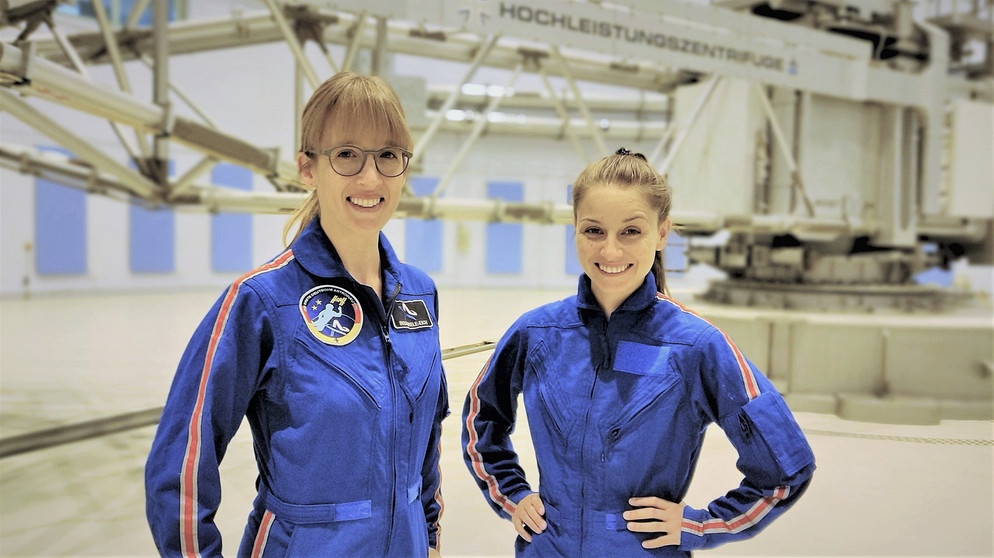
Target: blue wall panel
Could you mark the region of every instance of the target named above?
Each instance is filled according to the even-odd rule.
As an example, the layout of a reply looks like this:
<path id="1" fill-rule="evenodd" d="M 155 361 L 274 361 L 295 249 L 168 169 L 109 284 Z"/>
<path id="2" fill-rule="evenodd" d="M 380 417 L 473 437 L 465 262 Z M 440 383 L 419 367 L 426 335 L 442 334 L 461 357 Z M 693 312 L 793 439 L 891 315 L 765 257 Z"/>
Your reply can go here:
<path id="1" fill-rule="evenodd" d="M 405 236 L 406 248 L 404 261 L 428 273 L 441 272 L 443 267 L 443 231 L 444 223 L 440 220 L 405 219 Z M 431 195 L 440 179 L 433 177 L 412 177 L 408 183 L 416 196 Z"/>
<path id="2" fill-rule="evenodd" d="M 130 205 L 129 210 L 129 266 L 132 273 L 170 273 L 175 271 L 175 214 L 171 209 L 159 208 L 150 210 L 137 205 Z M 174 162 L 170 160 L 168 173 L 172 176 L 174 169 Z"/>
<path id="3" fill-rule="evenodd" d="M 522 270 L 523 230 L 523 225 L 518 223 L 489 223 L 486 229 L 486 272 L 492 274 L 520 274 Z M 494 181 L 487 184 L 487 199 L 500 199 L 505 201 L 520 202 L 524 200 L 524 185 L 520 182 L 500 182 Z"/>
<path id="4" fill-rule="evenodd" d="M 169 273 L 175 271 L 175 216 L 172 210 L 168 209 L 149 210 L 132 204 L 129 209 L 130 224 L 129 231 L 129 254 L 130 270 L 135 273 Z"/>
<path id="5" fill-rule="evenodd" d="M 87 220 L 86 193 L 45 180 L 36 179 L 34 213 L 35 263 L 37 274 L 83 274 L 87 272 Z M 39 146 L 39 150 L 57 152 L 69 155 L 64 149 Z"/>
<path id="6" fill-rule="evenodd" d="M 139 0 L 118 0 L 120 5 L 116 13 L 113 7 L 115 2 L 104 0 L 102 3 L 109 18 L 113 19 L 116 15 L 116 23 L 121 24 L 125 23 L 134 6 Z M 79 0 L 72 5 L 61 5 L 56 9 L 60 12 L 76 16 L 95 17 L 94 0 Z M 138 26 L 147 27 L 152 26 L 152 5 L 148 4 L 138 21 Z M 169 21 L 176 21 L 176 0 L 169 0 Z"/>
<path id="7" fill-rule="evenodd" d="M 216 272 L 244 272 L 253 268 L 252 240 L 252 215 L 236 213 L 220 213 L 211 216 L 211 269 Z M 251 192 L 253 175 L 248 169 L 227 163 L 219 163 L 212 169 L 211 178 L 212 184 Z"/>

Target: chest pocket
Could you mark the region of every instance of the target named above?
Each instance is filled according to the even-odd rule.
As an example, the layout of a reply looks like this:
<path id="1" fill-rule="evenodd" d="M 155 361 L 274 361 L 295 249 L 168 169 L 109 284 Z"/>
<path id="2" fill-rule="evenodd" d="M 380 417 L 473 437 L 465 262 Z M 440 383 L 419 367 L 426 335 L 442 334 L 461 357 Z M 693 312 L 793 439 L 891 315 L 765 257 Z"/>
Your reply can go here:
<path id="1" fill-rule="evenodd" d="M 570 432 L 581 420 L 589 406 L 594 377 L 589 364 L 590 356 L 580 348 L 576 347 L 569 351 L 551 349 L 543 340 L 538 343 L 529 355 L 527 369 L 523 382 L 525 401 L 531 423 L 537 425 L 541 421 L 550 423 L 558 434 L 568 438 Z M 531 409 L 543 409 L 533 420 Z"/>
<path id="2" fill-rule="evenodd" d="M 312 338 L 302 327 L 297 333 L 289 359 L 295 373 L 286 378 L 287 387 L 292 390 L 312 394 L 321 388 L 328 387 L 335 398 L 343 397 L 345 393 L 350 393 L 352 398 L 371 410 L 377 410 L 388 403 L 389 389 L 383 369 L 382 350 L 370 344 L 362 335 L 347 346 L 330 346 Z"/>
<path id="3" fill-rule="evenodd" d="M 412 404 L 420 400 L 425 392 L 434 369 L 438 366 L 437 362 L 439 347 L 439 342 L 436 328 L 417 331 L 391 330 L 391 342 L 394 346 L 394 356 L 401 368 L 401 372 L 397 377 L 407 398 Z"/>
<path id="4" fill-rule="evenodd" d="M 621 428 L 637 419 L 643 412 L 663 398 L 679 394 L 680 374 L 670 366 L 669 359 L 671 348 L 665 345 L 660 346 L 628 341 L 619 341 L 614 357 L 613 373 L 606 383 L 605 388 L 612 390 L 611 399 L 621 403 L 621 408 L 612 424 L 612 428 Z"/>

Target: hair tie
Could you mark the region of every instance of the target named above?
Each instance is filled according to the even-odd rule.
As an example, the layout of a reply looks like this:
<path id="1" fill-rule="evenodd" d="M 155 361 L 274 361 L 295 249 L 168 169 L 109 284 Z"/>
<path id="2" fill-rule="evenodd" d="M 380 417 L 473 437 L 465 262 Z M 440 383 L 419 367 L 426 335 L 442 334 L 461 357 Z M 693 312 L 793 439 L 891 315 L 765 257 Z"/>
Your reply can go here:
<path id="1" fill-rule="evenodd" d="M 632 156 L 637 157 L 647 162 L 646 158 L 643 154 L 639 153 L 633 153 L 621 146 L 616 152 L 617 155 L 628 156 Z"/>

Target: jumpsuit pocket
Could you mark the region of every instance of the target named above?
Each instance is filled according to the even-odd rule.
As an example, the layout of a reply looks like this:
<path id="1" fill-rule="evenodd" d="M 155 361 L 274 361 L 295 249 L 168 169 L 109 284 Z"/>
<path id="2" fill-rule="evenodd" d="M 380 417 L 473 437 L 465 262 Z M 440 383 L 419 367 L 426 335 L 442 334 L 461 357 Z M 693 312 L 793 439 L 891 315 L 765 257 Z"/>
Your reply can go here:
<path id="1" fill-rule="evenodd" d="M 520 535 L 516 537 L 515 544 L 516 556 L 544 557 L 559 556 L 569 556 L 573 553 L 561 546 L 565 543 L 569 545 L 570 541 L 564 541 L 563 532 L 563 523 L 564 519 L 559 509 L 543 500 L 545 511 L 544 516 L 547 526 L 544 532 L 536 534 L 532 533 L 532 542 L 525 541 Z"/>
<path id="2" fill-rule="evenodd" d="M 544 342 L 539 342 L 530 354 L 522 386 L 525 398 L 525 407 L 532 424 L 551 423 L 558 436 L 567 437 L 582 415 L 580 410 L 585 407 L 594 379 L 593 374 L 589 374 L 585 366 L 578 371 L 573 359 L 578 358 L 574 354 L 560 350 L 553 350 Z"/>
<path id="3" fill-rule="evenodd" d="M 338 347 L 327 347 L 314 340 L 298 335 L 288 358 L 295 374 L 286 377 L 287 389 L 295 393 L 329 393 L 322 390 L 330 384 L 338 384 L 330 387 L 330 393 L 337 394 L 337 398 L 342 399 L 345 393 L 371 411 L 378 411 L 381 407 L 381 401 L 387 397 L 388 385 L 383 378 L 379 363 L 362 361 L 354 358 L 349 352 Z"/>
<path id="4" fill-rule="evenodd" d="M 259 502 L 267 510 L 264 517 L 273 515 L 282 533 L 290 535 L 288 539 L 278 537 L 286 541 L 285 556 L 299 556 L 303 557 L 340 555 L 352 545 L 358 543 L 359 548 L 365 547 L 365 533 L 369 528 L 364 521 L 372 517 L 371 500 L 361 500 L 350 502 L 319 504 L 293 504 L 282 501 L 264 488 L 260 491 Z M 268 547 L 270 542 L 279 543 L 273 537 L 275 525 L 268 534 L 268 542 L 261 538 Z M 256 542 L 257 549 L 260 541 Z"/>
<path id="5" fill-rule="evenodd" d="M 807 441 L 781 396 L 774 392 L 765 392 L 742 407 L 747 420 L 740 425 L 748 442 L 754 447 L 754 453 L 760 461 L 765 463 L 767 469 L 777 471 L 779 475 L 778 483 L 785 482 L 806 466 L 814 462 L 814 455 Z"/>

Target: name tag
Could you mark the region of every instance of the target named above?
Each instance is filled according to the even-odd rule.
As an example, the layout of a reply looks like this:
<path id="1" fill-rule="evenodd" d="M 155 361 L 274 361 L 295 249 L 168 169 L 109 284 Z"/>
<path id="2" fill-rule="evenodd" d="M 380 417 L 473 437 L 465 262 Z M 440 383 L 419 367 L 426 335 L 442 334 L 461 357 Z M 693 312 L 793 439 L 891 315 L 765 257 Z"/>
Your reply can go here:
<path id="1" fill-rule="evenodd" d="M 398 300 L 394 303 L 390 318 L 394 329 L 399 330 L 417 330 L 430 328 L 434 325 L 425 302 L 420 300 Z"/>

